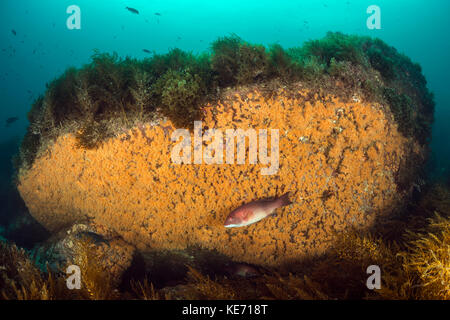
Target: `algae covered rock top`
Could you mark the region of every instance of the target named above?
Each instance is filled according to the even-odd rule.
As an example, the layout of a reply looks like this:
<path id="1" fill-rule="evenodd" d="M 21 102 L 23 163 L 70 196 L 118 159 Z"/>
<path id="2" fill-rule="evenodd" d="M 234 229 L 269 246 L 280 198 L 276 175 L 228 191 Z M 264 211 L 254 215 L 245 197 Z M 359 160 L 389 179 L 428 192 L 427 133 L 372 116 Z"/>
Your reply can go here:
<path id="1" fill-rule="evenodd" d="M 323 39 L 307 41 L 303 46 L 286 49 L 277 44 L 268 47 L 248 43 L 235 35 L 220 38 L 211 44 L 211 51 L 196 55 L 174 48 L 166 54 L 156 54 L 143 60 L 120 58 L 115 54 L 95 52 L 92 57 L 92 62 L 78 69 L 70 68 L 62 75 L 47 85 L 47 91 L 34 102 L 28 114 L 29 126 L 16 161 L 16 167 L 24 169 L 30 167 L 36 156 L 45 150 L 60 135 L 70 132 L 76 133 L 77 144 L 86 148 L 95 148 L 107 139 L 126 129 L 132 128 L 138 122 L 147 122 L 156 117 L 166 116 L 178 127 L 191 127 L 194 120 L 201 119 L 200 109 L 206 104 L 217 102 L 221 97 L 222 89 L 243 85 L 262 84 L 266 93 L 277 91 L 280 86 L 288 86 L 300 81 L 310 89 L 318 93 L 323 92 L 338 96 L 345 100 L 350 100 L 356 92 L 368 101 L 377 102 L 389 108 L 403 135 L 413 137 L 421 143 L 426 144 L 430 137 L 434 108 L 433 96 L 428 90 L 420 66 L 379 39 L 330 32 Z"/>
<path id="2" fill-rule="evenodd" d="M 277 267 L 289 266 L 289 262 L 322 254 L 332 245 L 335 233 L 353 228 L 367 229 L 403 207 L 426 157 L 434 104 L 419 66 L 379 40 L 330 32 L 324 39 L 307 42 L 302 48 L 284 49 L 278 45 L 267 47 L 247 43 L 235 36 L 222 38 L 213 43 L 211 53 L 196 55 L 175 49 L 164 55 L 155 55 L 147 60 L 120 59 L 115 55 L 95 53 L 91 64 L 79 69 L 70 69 L 61 77 L 50 84 L 45 95 L 37 100 L 29 113 L 30 125 L 22 145 L 19 160 L 18 188 L 32 215 L 49 230 L 56 231 L 70 224 L 90 220 L 116 233 L 142 251 L 150 249 L 169 250 L 196 246 L 221 253 L 237 261 Z M 279 130 L 278 170 L 273 175 L 260 175 L 263 162 L 237 164 L 175 163 L 171 156 L 175 142 L 171 137 L 175 129 L 184 128 L 191 134 L 195 119 L 201 121 L 204 129 Z M 278 217 L 271 217 L 243 229 L 226 230 L 222 222 L 230 212 L 241 204 L 252 200 L 279 195 L 290 191 L 293 204 L 278 211 Z M 206 148 L 211 140 L 201 143 Z"/>

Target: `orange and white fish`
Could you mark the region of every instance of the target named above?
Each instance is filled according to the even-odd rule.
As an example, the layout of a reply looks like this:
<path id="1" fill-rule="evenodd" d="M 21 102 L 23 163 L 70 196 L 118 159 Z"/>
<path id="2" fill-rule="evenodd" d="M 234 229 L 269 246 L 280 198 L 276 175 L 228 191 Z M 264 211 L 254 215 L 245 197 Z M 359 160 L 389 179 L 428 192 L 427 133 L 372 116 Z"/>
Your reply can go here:
<path id="1" fill-rule="evenodd" d="M 274 213 L 275 209 L 288 205 L 292 203 L 289 199 L 289 192 L 279 197 L 274 199 L 267 199 L 257 200 L 243 205 L 236 209 L 232 211 L 224 222 L 224 226 L 228 228 L 235 227 L 240 227 L 249 225 L 259 221 L 268 216 Z"/>

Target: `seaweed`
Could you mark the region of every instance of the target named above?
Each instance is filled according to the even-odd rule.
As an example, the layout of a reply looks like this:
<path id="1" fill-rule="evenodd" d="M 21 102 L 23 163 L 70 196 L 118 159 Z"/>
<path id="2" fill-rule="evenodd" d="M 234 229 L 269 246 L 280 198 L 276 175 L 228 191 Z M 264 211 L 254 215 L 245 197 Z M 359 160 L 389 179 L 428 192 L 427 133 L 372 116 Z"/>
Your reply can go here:
<path id="1" fill-rule="evenodd" d="M 379 39 L 329 32 L 323 39 L 307 41 L 302 47 L 283 49 L 278 43 L 268 47 L 247 43 L 235 34 L 217 39 L 211 46 L 211 51 L 198 55 L 175 48 L 164 54 L 156 54 L 141 61 L 129 57 L 121 58 L 115 53 L 110 54 L 94 51 L 90 63 L 78 69 L 71 67 L 59 77 L 48 84 L 45 94 L 35 101 L 29 113 L 30 125 L 21 147 L 17 163 L 19 167 L 30 167 L 39 151 L 63 132 L 77 132 L 78 146 L 85 148 L 94 148 L 113 135 L 116 128 L 131 128 L 137 119 L 142 122 L 160 115 L 166 116 L 178 126 L 191 126 L 193 121 L 201 118 L 200 109 L 203 104 L 216 101 L 221 88 L 239 85 L 247 85 L 257 82 L 269 82 L 276 79 L 286 84 L 302 81 L 317 91 L 324 87 L 332 91 L 337 79 L 343 84 L 346 90 L 334 90 L 342 95 L 347 95 L 354 89 L 360 90 L 368 100 L 389 103 L 401 131 L 407 136 L 414 136 L 423 145 L 430 140 L 434 108 L 434 97 L 428 90 L 420 66 Z"/>
<path id="2" fill-rule="evenodd" d="M 182 71 L 186 69 L 193 69 L 197 64 L 197 57 L 189 52 L 185 52 L 177 48 L 175 48 L 170 50 L 167 54 L 154 54 L 152 58 L 144 60 L 143 65 L 143 69 L 153 76 L 153 81 L 158 79 L 170 70 L 178 71 Z"/>
<path id="3" fill-rule="evenodd" d="M 149 278 L 145 278 L 145 279 L 141 281 L 137 281 L 131 280 L 130 283 L 131 289 L 135 296 L 143 300 L 161 300 L 169 298 L 156 290 L 155 289 L 153 285 L 148 279 Z"/>
<path id="4" fill-rule="evenodd" d="M 254 82 L 258 79 L 262 79 L 267 78 L 268 56 L 265 50 L 265 47 L 260 45 L 251 45 L 246 43 L 239 46 L 239 67 L 237 73 L 235 77 L 238 85 Z"/>
<path id="5" fill-rule="evenodd" d="M 50 272 L 44 274 L 36 267 L 31 258 L 25 250 L 1 241 L 0 242 L 0 299 L 13 300 L 49 300 L 74 298 L 68 291 L 63 278 Z"/>
<path id="6" fill-rule="evenodd" d="M 393 59 L 385 55 L 379 47 L 375 46 L 371 46 L 367 52 L 371 66 L 375 69 L 378 70 L 383 77 L 390 80 L 394 79 L 395 73 Z"/>
<path id="7" fill-rule="evenodd" d="M 273 274 L 264 276 L 264 284 L 268 289 L 270 293 L 269 295 L 261 297 L 266 299 L 289 300 L 328 300 L 330 298 L 323 290 L 319 282 L 313 281 L 307 276 L 296 275 L 290 274 L 286 276 L 282 276 L 275 272 Z"/>
<path id="8" fill-rule="evenodd" d="M 127 102 L 132 103 L 132 96 L 130 90 L 133 85 L 134 75 L 132 66 L 137 62 L 128 58 L 124 59 L 119 59 L 117 54 L 107 54 L 95 52 L 92 58 L 92 63 L 85 68 L 87 85 L 90 91 L 90 95 L 94 101 L 98 104 L 95 108 L 94 118 L 115 115 L 120 115 L 126 117 L 127 106 Z"/>
<path id="9" fill-rule="evenodd" d="M 235 77 L 237 75 L 239 68 L 239 49 L 242 43 L 242 39 L 235 35 L 231 35 L 231 36 L 220 38 L 213 42 L 211 46 L 212 51 L 211 62 L 211 66 L 212 70 L 216 73 L 218 80 L 219 85 L 223 87 L 234 85 L 236 80 Z"/>
<path id="10" fill-rule="evenodd" d="M 329 66 L 333 57 L 337 61 L 348 61 L 354 64 L 361 65 L 367 68 L 368 64 L 367 59 L 362 49 L 361 43 L 365 38 L 357 36 L 346 35 L 340 32 L 328 32 L 323 39 L 309 41 L 305 43 L 304 48 L 303 46 L 304 55 L 314 56 L 318 59 L 319 63 Z"/>
<path id="11" fill-rule="evenodd" d="M 270 46 L 269 53 L 269 67 L 268 74 L 274 77 L 280 77 L 283 79 L 292 80 L 292 79 L 298 71 L 298 66 L 290 55 L 283 49 L 281 45 L 277 44 L 273 44 L 275 45 Z"/>
<path id="12" fill-rule="evenodd" d="M 76 132 L 75 136 L 77 139 L 77 147 L 91 149 L 99 147 L 100 145 L 106 138 L 111 136 L 108 131 L 107 125 L 104 121 L 100 122 L 92 120 L 83 122 L 83 126 Z"/>
<path id="13" fill-rule="evenodd" d="M 173 120 L 175 124 L 179 126 L 192 125 L 194 119 L 198 119 L 199 107 L 198 108 L 201 88 L 200 77 L 195 74 L 193 75 L 187 71 L 175 71 L 171 69 L 156 82 L 152 89 L 158 97 L 160 101 L 161 112 Z"/>
<path id="14" fill-rule="evenodd" d="M 449 218 L 436 212 L 433 217 L 428 219 L 428 224 L 424 227 L 416 231 L 409 230 L 405 235 L 405 243 L 406 249 L 397 253 L 396 257 L 400 267 L 396 271 L 390 272 L 385 276 L 385 281 L 384 285 L 378 293 L 382 299 L 429 300 L 448 300 L 450 297 L 450 258 L 449 254 L 450 238 L 450 222 Z"/>
<path id="15" fill-rule="evenodd" d="M 77 294 L 85 299 L 96 300 L 107 300 L 119 298 L 119 294 L 115 287 L 108 271 L 98 262 L 103 260 L 102 255 L 97 252 L 96 247 L 92 240 L 84 236 L 75 246 L 75 261 L 73 261 L 75 265 L 79 266 L 81 273 L 81 283 L 82 287 Z"/>
<path id="16" fill-rule="evenodd" d="M 383 91 L 384 98 L 386 99 L 390 107 L 396 121 L 398 123 L 399 131 L 406 136 L 412 136 L 414 133 L 414 125 L 412 111 L 413 113 L 414 108 L 412 105 L 412 101 L 407 95 L 403 94 L 399 94 L 395 89 L 391 88 L 385 88 Z"/>
<path id="17" fill-rule="evenodd" d="M 193 284 L 193 289 L 191 293 L 185 298 L 192 299 L 199 299 L 228 300 L 235 299 L 237 295 L 235 291 L 229 286 L 218 281 L 211 280 L 209 277 L 202 274 L 200 272 L 189 266 L 187 266 L 189 270 L 188 273 L 188 277 L 189 281 Z"/>
<path id="18" fill-rule="evenodd" d="M 217 39 L 212 45 L 212 49 L 213 53 L 211 59 L 211 65 L 212 69 L 217 75 L 219 85 L 224 87 L 238 84 L 240 85 L 250 83 L 258 79 L 267 79 L 269 60 L 269 56 L 266 51 L 264 46 L 245 43 L 242 39 L 235 35 L 230 35 L 232 36 Z"/>
<path id="19" fill-rule="evenodd" d="M 82 116 L 81 112 L 75 108 L 73 102 L 76 98 L 75 88 L 75 82 L 76 84 L 78 69 L 71 67 L 66 70 L 62 76 L 50 82 L 47 86 L 47 90 L 45 94 L 42 108 L 45 113 L 47 113 L 46 117 L 49 121 L 48 125 L 43 124 L 42 128 L 46 129 L 56 125 L 58 125 L 70 118 L 76 118 Z"/>
<path id="20" fill-rule="evenodd" d="M 102 259 L 93 245 L 88 239 L 81 240 L 75 247 L 77 254 L 74 263 L 80 266 L 82 273 L 82 288 L 78 290 L 68 290 L 63 276 L 48 269 L 46 273 L 41 272 L 27 253 L 13 245 L 0 242 L 0 298 L 25 300 L 34 299 L 143 299 L 148 300 L 171 299 L 277 299 L 281 300 L 302 299 L 314 300 L 319 299 L 433 299 L 448 300 L 450 296 L 450 257 L 448 252 L 450 244 L 450 227 L 448 198 L 441 198 L 449 192 L 441 186 L 430 189 L 430 197 L 425 196 L 426 207 L 428 211 L 436 207 L 443 211 L 433 213 L 423 225 L 406 231 L 402 237 L 393 242 L 388 242 L 371 232 L 351 230 L 337 235 L 335 243 L 331 250 L 321 257 L 304 266 L 295 273 L 283 274 L 275 270 L 265 269 L 262 274 L 255 277 L 235 279 L 217 275 L 214 279 L 189 266 L 185 283 L 156 290 L 148 278 L 131 282 L 131 292 L 121 292 L 117 290 L 107 272 L 99 263 Z M 369 290 L 365 285 L 368 276 L 366 270 L 369 265 L 379 265 L 382 273 L 381 289 Z"/>
<path id="21" fill-rule="evenodd" d="M 154 109 L 151 102 L 150 85 L 150 74 L 144 70 L 136 68 L 134 71 L 134 77 L 135 87 L 131 87 L 130 90 L 132 96 L 134 100 L 135 109 L 138 114 L 138 118 L 142 119 L 144 112 Z"/>
<path id="22" fill-rule="evenodd" d="M 320 62 L 320 61 L 321 60 L 314 56 L 310 56 L 312 57 L 308 57 L 303 61 L 302 68 L 301 79 L 303 79 L 307 81 L 313 82 L 317 80 L 320 80 L 326 69 L 325 65 Z"/>

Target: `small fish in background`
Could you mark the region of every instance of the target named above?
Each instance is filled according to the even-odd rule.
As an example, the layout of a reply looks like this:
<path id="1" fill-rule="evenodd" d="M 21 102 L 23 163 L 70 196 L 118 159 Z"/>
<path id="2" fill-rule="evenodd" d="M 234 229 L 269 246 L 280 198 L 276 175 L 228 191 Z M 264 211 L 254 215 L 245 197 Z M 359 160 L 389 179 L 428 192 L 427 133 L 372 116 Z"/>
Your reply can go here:
<path id="1" fill-rule="evenodd" d="M 307 30 L 310 28 L 309 25 L 308 21 L 305 20 L 303 27 Z"/>
<path id="2" fill-rule="evenodd" d="M 14 36 L 18 35 L 17 34 L 17 33 L 13 28 L 11 31 Z"/>
<path id="3" fill-rule="evenodd" d="M 233 277 L 250 278 L 260 276 L 261 274 L 256 268 L 248 264 L 242 263 L 234 263 L 225 267 L 225 270 L 228 275 L 233 278 Z"/>
<path id="4" fill-rule="evenodd" d="M 151 54 L 151 51 L 150 51 L 146 49 L 142 49 L 142 51 L 146 53 Z"/>
<path id="5" fill-rule="evenodd" d="M 9 127 L 12 123 L 16 122 L 19 118 L 16 116 L 12 117 L 8 117 L 10 118 L 6 119 L 6 127 Z"/>
<path id="6" fill-rule="evenodd" d="M 155 12 L 154 15 L 159 16 L 161 16 L 161 13 L 157 12 Z"/>
<path id="7" fill-rule="evenodd" d="M 127 10 L 134 14 L 139 14 L 139 11 L 134 8 L 128 7 L 126 7 Z"/>
<path id="8" fill-rule="evenodd" d="M 226 219 L 223 225 L 228 228 L 233 227 L 241 227 L 249 225 L 259 221 L 270 215 L 274 214 L 275 209 L 288 205 L 292 203 L 289 199 L 289 192 L 277 198 L 273 199 L 265 199 L 253 201 L 247 204 L 245 204 L 232 211 Z"/>

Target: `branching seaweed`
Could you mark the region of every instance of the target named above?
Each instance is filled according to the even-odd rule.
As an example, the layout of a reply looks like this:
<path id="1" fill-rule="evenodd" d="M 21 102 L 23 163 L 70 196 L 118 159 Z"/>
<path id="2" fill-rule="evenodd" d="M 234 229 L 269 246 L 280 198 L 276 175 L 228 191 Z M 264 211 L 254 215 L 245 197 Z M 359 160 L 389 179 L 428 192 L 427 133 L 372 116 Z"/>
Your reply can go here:
<path id="1" fill-rule="evenodd" d="M 156 54 L 141 61 L 127 57 L 120 59 L 116 53 L 110 54 L 95 51 L 91 62 L 79 69 L 70 68 L 61 76 L 48 84 L 46 94 L 35 101 L 28 115 L 30 124 L 22 144 L 17 163 L 19 167 L 29 168 L 41 147 L 47 145 L 61 133 L 69 129 L 77 133 L 80 148 L 94 148 L 113 134 L 115 120 L 131 128 L 136 118 L 142 121 L 154 118 L 155 113 L 168 117 L 178 126 L 190 127 L 193 121 L 201 118 L 200 107 L 206 103 L 215 101 L 221 88 L 237 85 L 245 85 L 257 82 L 268 82 L 276 79 L 287 84 L 301 81 L 315 89 L 326 88 L 330 91 L 338 81 L 344 86 L 334 91 L 343 95 L 348 95 L 355 90 L 360 91 L 367 99 L 377 101 L 390 106 L 401 131 L 406 136 L 413 136 L 421 143 L 427 143 L 431 134 L 431 125 L 433 121 L 434 103 L 433 96 L 428 90 L 420 66 L 379 39 L 330 32 L 323 39 L 308 41 L 300 48 L 292 48 L 285 50 L 278 44 L 268 47 L 247 43 L 234 34 L 214 41 L 209 52 L 198 55 L 175 48 L 164 54 Z"/>

